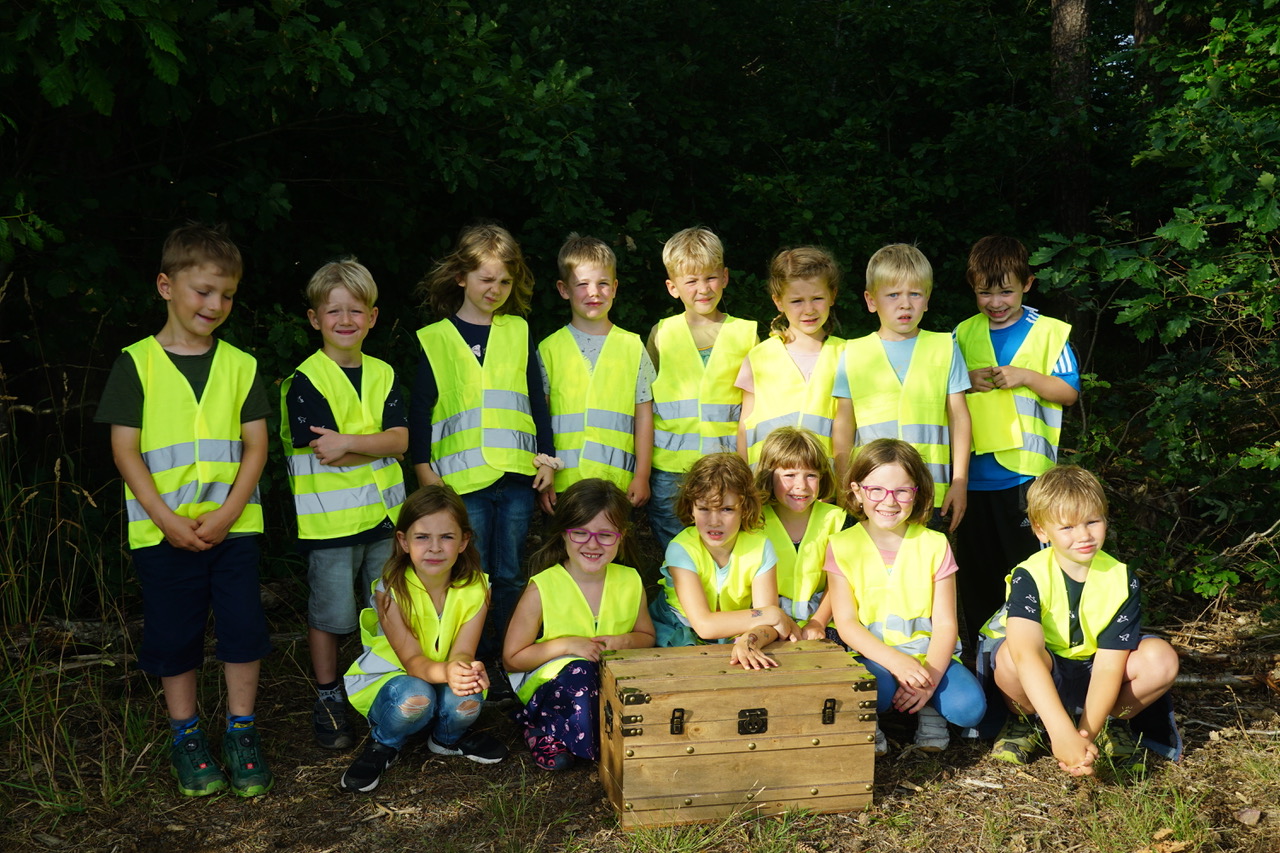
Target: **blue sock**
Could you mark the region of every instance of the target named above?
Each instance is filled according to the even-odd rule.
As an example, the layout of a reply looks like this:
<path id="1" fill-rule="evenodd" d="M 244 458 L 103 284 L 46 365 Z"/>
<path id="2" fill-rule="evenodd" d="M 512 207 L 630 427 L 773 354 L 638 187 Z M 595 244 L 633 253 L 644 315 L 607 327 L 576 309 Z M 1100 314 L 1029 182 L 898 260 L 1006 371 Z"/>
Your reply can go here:
<path id="1" fill-rule="evenodd" d="M 227 732 L 239 731 L 254 728 L 255 724 L 255 714 L 245 716 L 227 715 Z"/>
<path id="2" fill-rule="evenodd" d="M 172 744 L 176 745 L 180 743 L 192 734 L 199 732 L 199 718 L 197 714 L 186 720 L 180 720 L 170 719 L 169 723 L 172 734 Z"/>

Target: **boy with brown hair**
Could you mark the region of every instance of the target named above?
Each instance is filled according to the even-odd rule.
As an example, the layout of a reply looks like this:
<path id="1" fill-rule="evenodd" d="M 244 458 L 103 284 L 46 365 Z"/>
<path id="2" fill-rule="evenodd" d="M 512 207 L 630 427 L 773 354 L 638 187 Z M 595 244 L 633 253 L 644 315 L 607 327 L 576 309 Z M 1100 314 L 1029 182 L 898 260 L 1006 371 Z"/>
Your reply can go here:
<path id="1" fill-rule="evenodd" d="M 210 612 L 215 616 L 216 654 L 223 663 L 229 713 L 222 749 L 233 794 L 252 797 L 269 791 L 274 780 L 263 756 L 254 714 L 261 659 L 271 650 L 258 584 L 258 534 L 264 529 L 257 485 L 267 456 L 267 399 L 253 357 L 212 336 L 229 315 L 242 273 L 241 254 L 223 230 L 192 224 L 175 229 L 165 241 L 156 287 L 167 308 L 167 321 L 159 332 L 125 348 L 111 370 L 95 420 L 110 424 L 113 457 L 125 484 L 129 544 L 143 595 L 144 623 L 138 666 L 160 678 L 173 736 L 170 750 L 171 770 L 184 796 L 203 796 L 228 788 L 228 778 L 213 760 L 198 719 L 196 669 L 203 660 L 205 632 Z"/>

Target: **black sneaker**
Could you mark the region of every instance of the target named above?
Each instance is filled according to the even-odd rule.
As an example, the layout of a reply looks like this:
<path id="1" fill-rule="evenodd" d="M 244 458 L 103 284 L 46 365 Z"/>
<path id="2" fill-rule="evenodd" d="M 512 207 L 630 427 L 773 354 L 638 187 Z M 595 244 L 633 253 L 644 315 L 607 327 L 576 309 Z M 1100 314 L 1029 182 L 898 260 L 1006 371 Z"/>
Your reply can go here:
<path id="1" fill-rule="evenodd" d="M 340 779 L 340 786 L 344 791 L 367 793 L 376 789 L 379 784 L 382 773 L 396 761 L 399 750 L 370 739 L 362 753 L 352 764 Z"/>
<path id="2" fill-rule="evenodd" d="M 490 686 L 484 701 L 485 706 L 496 707 L 505 710 L 519 703 L 519 700 L 511 686 L 509 678 L 499 660 L 485 662 L 485 669 L 490 681 Z"/>
<path id="3" fill-rule="evenodd" d="M 313 707 L 312 718 L 315 741 L 320 748 L 338 750 L 347 749 L 354 745 L 355 739 L 353 728 L 347 720 L 345 702 L 339 699 L 324 700 L 318 698 Z"/>
<path id="4" fill-rule="evenodd" d="M 456 756 L 461 755 L 476 763 L 489 764 L 498 763 L 508 755 L 507 747 L 491 736 L 482 733 L 468 732 L 457 743 L 450 745 L 441 744 L 433 736 L 429 737 L 428 746 L 431 752 L 439 755 Z"/>

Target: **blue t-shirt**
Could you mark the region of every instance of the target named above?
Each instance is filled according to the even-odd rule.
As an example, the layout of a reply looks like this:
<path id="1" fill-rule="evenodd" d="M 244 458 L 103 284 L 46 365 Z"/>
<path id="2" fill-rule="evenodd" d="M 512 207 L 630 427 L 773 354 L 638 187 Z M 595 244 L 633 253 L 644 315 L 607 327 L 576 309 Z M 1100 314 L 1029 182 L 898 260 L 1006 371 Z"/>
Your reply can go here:
<path id="1" fill-rule="evenodd" d="M 682 545 L 673 540 L 667 547 L 662 572 L 674 589 L 674 581 L 668 570 L 672 567 L 688 570 L 697 573 L 697 568 L 693 558 Z M 771 541 L 765 540 L 763 547 L 760 566 L 756 570 L 753 578 L 776 567 L 777 555 Z M 727 580 L 730 564 L 716 567 L 716 590 L 722 589 Z"/>
<path id="2" fill-rule="evenodd" d="M 897 341 L 881 340 L 890 363 L 900 383 L 904 381 L 918 337 L 914 336 L 905 340 Z M 954 349 L 948 380 L 948 394 L 965 392 L 971 387 L 966 366 L 958 345 L 954 343 Z M 832 396 L 839 398 L 852 398 L 846 361 L 846 355 L 842 354 L 837 369 Z"/>
<path id="3" fill-rule="evenodd" d="M 971 456 L 968 487 L 969 491 L 996 491 L 1015 487 L 1035 478 L 1013 472 L 1001 465 L 992 454 L 975 454 Z M 1009 327 L 989 331 L 998 366 L 1008 366 L 1024 342 L 1032 326 L 1041 314 L 1038 310 L 1024 304 L 1021 318 Z M 1078 392 L 1081 387 L 1076 356 L 1069 342 L 1064 347 L 1053 367 L 1051 375 L 1063 379 Z"/>

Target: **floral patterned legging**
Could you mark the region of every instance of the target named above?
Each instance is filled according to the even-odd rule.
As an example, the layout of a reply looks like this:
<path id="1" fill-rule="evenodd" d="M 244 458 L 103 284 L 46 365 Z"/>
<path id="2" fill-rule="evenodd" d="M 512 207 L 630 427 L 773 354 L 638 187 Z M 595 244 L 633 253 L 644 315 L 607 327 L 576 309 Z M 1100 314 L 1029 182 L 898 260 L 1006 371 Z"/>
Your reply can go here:
<path id="1" fill-rule="evenodd" d="M 560 740 L 573 755 L 589 760 L 598 759 L 598 741 L 597 714 L 599 691 L 598 664 L 585 660 L 575 660 L 567 665 L 551 680 L 539 687 L 530 698 L 529 703 L 514 714 L 514 719 L 531 733 L 539 731 Z"/>

